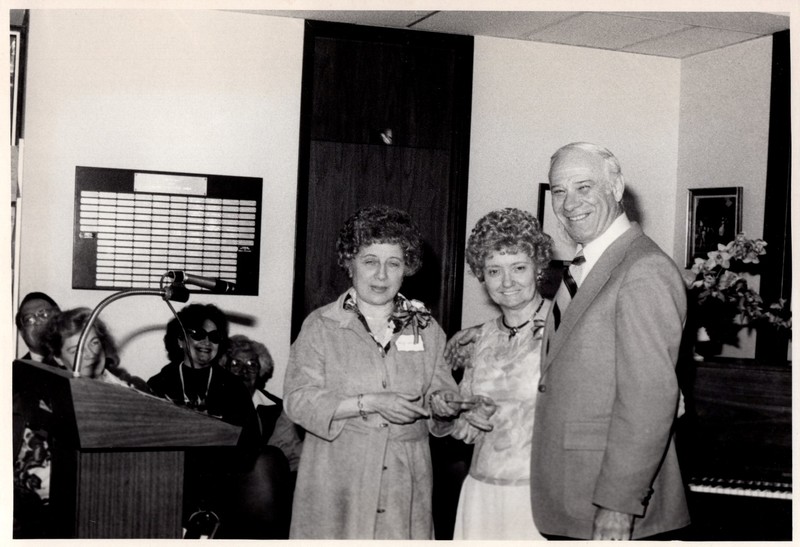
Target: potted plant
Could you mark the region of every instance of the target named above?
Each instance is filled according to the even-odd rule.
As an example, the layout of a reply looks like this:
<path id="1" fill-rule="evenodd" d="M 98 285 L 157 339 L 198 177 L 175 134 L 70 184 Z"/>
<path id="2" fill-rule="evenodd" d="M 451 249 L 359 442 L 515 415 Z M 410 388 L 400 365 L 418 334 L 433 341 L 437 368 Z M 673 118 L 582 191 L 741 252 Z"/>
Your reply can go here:
<path id="1" fill-rule="evenodd" d="M 760 295 L 750 288 L 747 275 L 758 273 L 759 257 L 765 255 L 767 243 L 760 239 L 749 239 L 741 232 L 735 239 L 726 245 L 719 244 L 717 250 L 708 253 L 708 259 L 697 258 L 691 270 L 695 276 L 689 283 L 689 318 L 696 334 L 695 347 L 695 359 L 720 353 L 723 343 L 738 346 L 738 334 L 741 329 L 772 328 L 783 330 L 791 337 L 791 311 L 787 309 L 785 299 L 766 305 Z"/>

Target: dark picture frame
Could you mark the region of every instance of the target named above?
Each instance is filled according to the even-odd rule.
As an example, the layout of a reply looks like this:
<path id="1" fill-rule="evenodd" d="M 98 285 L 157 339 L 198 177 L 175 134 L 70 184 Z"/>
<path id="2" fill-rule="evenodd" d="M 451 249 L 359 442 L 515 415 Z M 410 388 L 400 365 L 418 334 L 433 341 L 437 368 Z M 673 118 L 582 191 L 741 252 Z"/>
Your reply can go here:
<path id="1" fill-rule="evenodd" d="M 557 261 L 571 261 L 575 253 L 576 245 L 569 237 L 566 232 L 562 227 L 554 213 L 551 204 L 551 198 L 550 185 L 547 183 L 539 183 L 537 216 L 542 231 L 553 237 L 554 245 L 552 260 Z"/>
<path id="2" fill-rule="evenodd" d="M 18 137 L 17 133 L 19 105 L 20 99 L 19 93 L 20 89 L 20 76 L 22 40 L 22 30 L 13 28 L 10 31 L 10 129 L 11 127 L 10 141 L 11 145 L 17 144 Z"/>
<path id="3" fill-rule="evenodd" d="M 552 209 L 552 198 L 549 183 L 539 183 L 537 217 L 540 223 L 541 230 L 552 237 L 554 242 L 552 257 L 548 267 L 542 271 L 542 277 L 538 284 L 539 291 L 546 298 L 554 298 L 561 281 L 565 268 L 569 265 L 575 253 L 576 245 L 563 228 Z"/>
<path id="4" fill-rule="evenodd" d="M 742 224 L 743 187 L 720 187 L 718 188 L 697 188 L 689 189 L 687 212 L 686 268 L 692 268 L 696 258 L 707 258 L 709 252 L 716 251 L 719 244 L 726 244 L 734 240 L 735 236 L 740 233 Z"/>

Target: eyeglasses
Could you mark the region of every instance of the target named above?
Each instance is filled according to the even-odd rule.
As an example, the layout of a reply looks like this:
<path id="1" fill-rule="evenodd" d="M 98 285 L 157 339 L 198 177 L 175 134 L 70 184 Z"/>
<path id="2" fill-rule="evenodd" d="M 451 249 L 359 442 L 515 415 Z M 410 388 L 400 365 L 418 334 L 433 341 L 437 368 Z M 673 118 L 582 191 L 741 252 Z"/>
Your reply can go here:
<path id="1" fill-rule="evenodd" d="M 22 317 L 22 324 L 25 326 L 31 326 L 41 322 L 43 322 L 53 315 L 53 310 L 42 308 L 31 314 L 27 314 Z"/>
<path id="2" fill-rule="evenodd" d="M 201 341 L 207 338 L 210 343 L 214 344 L 218 344 L 222 341 L 222 336 L 218 330 L 215 330 L 208 332 L 201 328 L 196 329 L 187 329 L 187 333 L 193 340 L 197 341 Z"/>
<path id="3" fill-rule="evenodd" d="M 258 371 L 260 367 L 259 362 L 255 360 L 240 361 L 232 358 L 229 362 L 229 367 L 232 372 L 237 372 L 245 370 L 254 371 L 252 370 Z"/>

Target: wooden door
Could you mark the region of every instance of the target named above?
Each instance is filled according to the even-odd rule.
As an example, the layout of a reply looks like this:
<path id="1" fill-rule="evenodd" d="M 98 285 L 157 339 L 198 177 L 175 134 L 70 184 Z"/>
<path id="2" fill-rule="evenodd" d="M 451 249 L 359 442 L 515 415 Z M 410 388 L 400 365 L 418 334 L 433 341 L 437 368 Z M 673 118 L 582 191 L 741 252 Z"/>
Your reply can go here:
<path id="1" fill-rule="evenodd" d="M 458 330 L 464 265 L 464 243 L 471 94 L 472 38 L 467 37 L 309 21 L 306 28 L 302 107 L 292 339 L 296 336 L 304 319 L 311 311 L 336 299 L 349 285 L 349 280 L 337 265 L 335 243 L 340 227 L 353 212 L 366 205 L 385 204 L 407 210 L 418 224 L 426 244 L 422 271 L 407 279 L 401 290 L 404 295 L 424 301 L 449 335 Z"/>

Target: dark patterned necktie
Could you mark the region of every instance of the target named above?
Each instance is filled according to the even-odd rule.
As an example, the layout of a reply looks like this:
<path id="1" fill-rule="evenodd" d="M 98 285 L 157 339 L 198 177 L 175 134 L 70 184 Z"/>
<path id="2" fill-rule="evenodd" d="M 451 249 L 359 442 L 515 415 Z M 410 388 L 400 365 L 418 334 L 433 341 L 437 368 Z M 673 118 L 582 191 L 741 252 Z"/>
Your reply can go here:
<path id="1" fill-rule="evenodd" d="M 574 258 L 569 267 L 565 269 L 561 284 L 556 294 L 553 310 L 554 326 L 557 331 L 561 321 L 561 316 L 575 295 L 578 289 L 578 285 L 574 277 L 577 272 L 585 261 L 585 257 L 581 254 L 577 254 Z"/>

